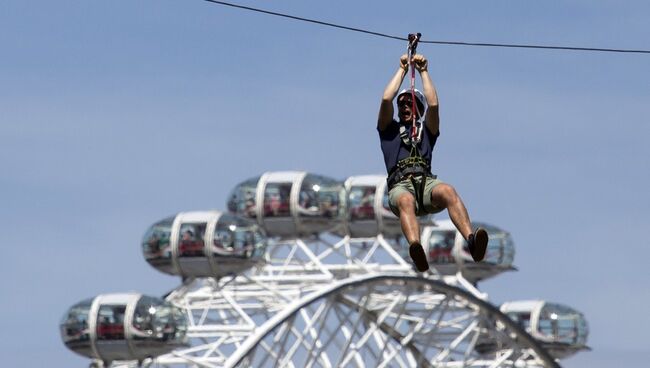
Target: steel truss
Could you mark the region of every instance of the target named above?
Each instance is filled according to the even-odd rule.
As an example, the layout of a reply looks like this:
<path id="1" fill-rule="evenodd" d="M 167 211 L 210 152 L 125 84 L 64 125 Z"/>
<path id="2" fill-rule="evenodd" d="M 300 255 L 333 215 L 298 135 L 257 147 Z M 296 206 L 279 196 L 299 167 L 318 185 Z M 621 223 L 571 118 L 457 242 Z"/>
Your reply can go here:
<path id="1" fill-rule="evenodd" d="M 156 367 L 260 367 L 264 366 L 293 367 L 373 367 L 377 366 L 400 367 L 505 367 L 558 366 L 549 355 L 525 332 L 485 300 L 487 295 L 481 293 L 460 274 L 444 277 L 432 273 L 425 278 L 418 276 L 404 259 L 404 248 L 397 239 L 387 239 L 380 235 L 372 238 L 338 238 L 333 236 L 277 240 L 268 246 L 265 262 L 246 273 L 218 279 L 208 278 L 188 279 L 165 298 L 185 310 L 189 321 L 188 335 L 190 346 L 156 358 L 149 363 Z M 129 365 L 114 363 L 115 368 Z"/>
<path id="2" fill-rule="evenodd" d="M 258 367 L 348 367 L 522 367 L 557 366 L 549 354 L 518 326 L 492 306 L 468 292 L 439 281 L 412 276 L 378 275 L 348 279 L 299 300 L 271 319 L 243 343 L 242 347 L 226 361 L 225 367 L 245 366 Z M 485 342 L 500 346 L 498 352 L 482 353 L 476 347 Z M 498 321 L 503 328 L 495 328 Z"/>

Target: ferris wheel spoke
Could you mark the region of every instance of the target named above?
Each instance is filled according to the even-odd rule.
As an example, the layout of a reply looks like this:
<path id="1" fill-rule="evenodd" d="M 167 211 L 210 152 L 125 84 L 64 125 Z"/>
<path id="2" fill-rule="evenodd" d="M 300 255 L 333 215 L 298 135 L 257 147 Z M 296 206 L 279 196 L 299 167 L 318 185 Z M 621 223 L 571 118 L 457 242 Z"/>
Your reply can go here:
<path id="1" fill-rule="evenodd" d="M 358 314 L 356 310 L 350 307 L 348 313 L 346 313 L 345 318 L 346 321 L 350 319 L 353 315 L 357 314 L 357 318 L 354 322 L 351 330 L 347 330 L 347 326 L 341 324 L 341 330 L 344 334 L 347 341 L 346 342 L 341 350 L 341 354 L 336 366 L 342 366 L 346 364 L 351 358 L 356 357 L 357 353 L 356 348 L 355 337 L 357 333 L 358 328 L 363 319 L 363 314 Z M 364 302 L 364 307 L 368 304 L 371 299 L 371 292 L 372 291 L 368 290 L 367 295 Z M 337 312 L 339 309 L 339 305 L 337 305 Z"/>
<path id="2" fill-rule="evenodd" d="M 311 368 L 312 365 L 320 359 L 322 359 L 324 367 L 331 367 L 331 364 L 326 354 L 319 353 L 324 348 L 320 340 L 320 339 L 317 333 L 316 336 L 313 337 L 312 342 L 307 349 L 307 353 L 306 360 L 304 366 L 307 368 Z M 333 308 L 329 298 L 323 302 L 319 308 L 319 311 L 325 310 L 319 313 L 318 317 L 313 317 L 312 321 L 318 320 L 319 326 L 316 331 L 325 331 L 325 324 L 330 312 Z M 313 349 L 318 348 L 318 353 Z"/>
<path id="3" fill-rule="evenodd" d="M 322 345 L 316 352 L 318 352 L 313 356 L 328 355 L 324 352 L 326 352 L 330 344 L 334 342 L 336 345 L 336 337 L 339 332 L 349 336 L 350 334 L 346 326 L 350 319 L 352 312 L 347 313 L 343 313 L 340 309 L 339 304 L 334 302 L 334 298 L 332 297 L 325 300 L 329 304 L 328 313 L 329 315 L 329 310 L 333 310 L 335 315 L 338 320 L 332 331 L 328 331 L 326 335 L 328 338 Z M 339 346 L 339 351 L 343 352 L 343 347 Z M 322 322 L 323 324 L 327 321 L 323 318 Z"/>

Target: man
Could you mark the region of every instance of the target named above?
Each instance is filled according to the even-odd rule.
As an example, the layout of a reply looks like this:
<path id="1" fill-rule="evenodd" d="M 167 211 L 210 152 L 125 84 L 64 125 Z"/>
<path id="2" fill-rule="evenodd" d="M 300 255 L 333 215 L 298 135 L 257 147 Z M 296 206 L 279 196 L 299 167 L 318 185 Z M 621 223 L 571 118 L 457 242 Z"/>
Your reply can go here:
<path id="1" fill-rule="evenodd" d="M 438 100 L 436 91 L 427 70 L 427 59 L 423 56 L 418 54 L 413 56 L 413 64 L 421 77 L 424 95 L 418 90 L 414 91 L 416 101 L 413 103 L 411 90 L 398 91 L 409 68 L 408 55 L 403 55 L 400 59 L 400 65 L 397 71 L 385 89 L 380 107 L 377 126 L 388 177 L 389 201 L 392 212 L 399 217 L 403 233 L 410 244 L 409 252 L 419 272 L 425 272 L 429 267 L 425 252 L 420 242 L 420 231 L 416 216 L 435 213 L 447 209 L 451 220 L 467 242 L 471 255 L 476 263 L 484 259 L 488 240 L 487 232 L 481 228 L 472 231 L 471 224 L 467 211 L 461 199 L 451 185 L 442 182 L 430 173 L 432 152 L 439 135 L 439 127 Z M 397 96 L 398 120 L 394 120 L 393 101 Z M 411 131 L 414 117 L 417 123 L 415 132 Z"/>

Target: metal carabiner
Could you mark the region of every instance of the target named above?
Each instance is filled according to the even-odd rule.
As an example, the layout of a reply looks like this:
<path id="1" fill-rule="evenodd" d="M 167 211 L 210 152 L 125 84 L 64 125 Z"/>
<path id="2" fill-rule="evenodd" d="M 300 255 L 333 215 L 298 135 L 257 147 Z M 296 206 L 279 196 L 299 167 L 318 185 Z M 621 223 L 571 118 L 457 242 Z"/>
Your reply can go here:
<path id="1" fill-rule="evenodd" d="M 409 52 L 413 56 L 416 52 L 417 46 L 419 41 L 421 37 L 421 33 L 417 33 L 415 34 L 409 34 L 408 36 L 409 46 L 408 44 Z"/>

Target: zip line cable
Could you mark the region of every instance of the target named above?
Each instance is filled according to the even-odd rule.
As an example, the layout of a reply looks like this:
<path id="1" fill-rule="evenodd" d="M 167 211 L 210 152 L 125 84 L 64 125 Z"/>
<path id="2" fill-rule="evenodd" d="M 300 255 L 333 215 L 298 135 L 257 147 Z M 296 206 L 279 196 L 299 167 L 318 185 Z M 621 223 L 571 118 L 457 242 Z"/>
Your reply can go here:
<path id="1" fill-rule="evenodd" d="M 432 44 L 470 46 L 490 47 L 513 48 L 543 49 L 554 50 L 586 51 L 599 52 L 629 53 L 650 54 L 650 50 L 636 49 L 593 48 L 589 47 L 551 46 L 523 44 L 480 43 L 470 42 L 450 41 L 428 40 L 420 40 L 419 43 Z M 407 38 L 367 30 L 359 28 L 351 27 L 332 23 L 318 20 L 301 17 L 235 4 L 217 0 L 202 0 L 210 3 L 232 7 L 255 12 L 316 24 L 356 32 L 392 39 L 404 41 L 408 41 Z"/>

